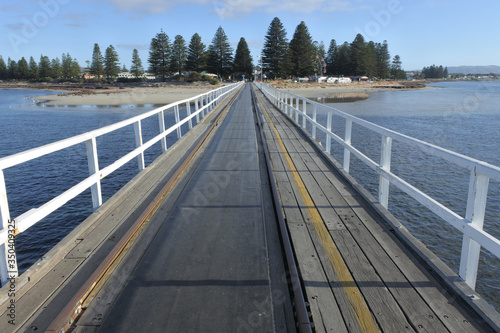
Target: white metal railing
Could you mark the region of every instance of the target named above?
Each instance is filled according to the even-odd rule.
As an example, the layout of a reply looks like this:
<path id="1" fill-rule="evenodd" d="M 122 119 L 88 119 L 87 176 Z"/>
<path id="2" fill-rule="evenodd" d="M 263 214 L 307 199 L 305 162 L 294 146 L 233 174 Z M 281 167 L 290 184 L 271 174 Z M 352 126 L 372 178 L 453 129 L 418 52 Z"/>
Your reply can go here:
<path id="1" fill-rule="evenodd" d="M 182 135 L 181 126 L 187 123 L 190 130 L 193 126 L 193 119 L 197 120 L 196 124 L 224 98 L 232 91 L 241 86 L 244 82 L 239 82 L 191 98 L 166 105 L 129 119 L 76 136 L 2 158 L 0 158 L 0 220 L 2 228 L 0 232 L 0 276 L 3 285 L 9 278 L 17 276 L 17 263 L 14 242 L 15 235 L 23 232 L 90 187 L 94 211 L 102 204 L 101 180 L 109 175 L 133 159 L 137 157 L 139 171 L 145 169 L 144 152 L 156 143 L 161 142 L 162 152 L 167 150 L 166 136 L 177 130 L 177 136 L 180 140 Z M 11 220 L 3 170 L 76 145 L 85 142 L 89 172 L 89 177 L 37 208 L 32 209 Z M 125 127 L 133 124 L 136 148 L 103 169 L 99 169 L 98 153 L 96 139 L 101 136 Z M 143 142 L 141 123 L 144 119 L 158 115 L 159 134 L 147 142 Z M 167 129 L 165 125 L 165 111 L 173 109 L 176 124 Z M 179 106 L 186 106 L 186 118 L 180 119 Z M 194 110 L 190 109 L 194 102 Z"/>
<path id="2" fill-rule="evenodd" d="M 351 153 L 380 175 L 378 194 L 378 200 L 384 207 L 388 209 L 389 193 L 389 185 L 393 184 L 460 231 L 463 235 L 459 274 L 470 287 L 475 288 L 481 246 L 500 258 L 500 240 L 483 230 L 489 181 L 493 180 L 500 181 L 500 168 L 482 161 L 471 158 L 440 147 L 382 127 L 327 106 L 288 92 L 282 91 L 261 83 L 256 83 L 262 92 L 284 113 L 305 129 L 308 121 L 311 125 L 311 135 L 315 140 L 318 129 L 326 135 L 325 151 L 331 154 L 331 140 L 333 139 L 344 148 L 343 169 L 349 173 Z M 456 165 L 470 170 L 470 178 L 466 211 L 463 217 L 398 176 L 391 172 L 391 153 L 393 140 L 419 148 L 426 153 L 446 160 Z M 361 126 L 382 136 L 380 162 L 374 161 L 352 145 L 351 140 L 353 123 Z M 343 139 L 332 131 L 332 115 L 338 116 L 345 119 L 345 130 Z M 317 113 L 320 109 L 327 114 L 326 126 L 317 122 Z"/>

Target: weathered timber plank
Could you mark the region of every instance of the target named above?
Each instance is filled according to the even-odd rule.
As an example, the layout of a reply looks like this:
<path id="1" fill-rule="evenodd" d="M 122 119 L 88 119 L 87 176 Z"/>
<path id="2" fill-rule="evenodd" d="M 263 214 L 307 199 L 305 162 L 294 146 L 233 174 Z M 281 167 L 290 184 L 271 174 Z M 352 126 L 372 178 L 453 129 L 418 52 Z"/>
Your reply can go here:
<path id="1" fill-rule="evenodd" d="M 50 298 L 59 287 L 65 283 L 74 270 L 76 270 L 81 264 L 83 260 L 75 259 L 67 259 L 60 262 L 48 273 L 46 278 L 37 283 L 30 288 L 28 292 L 18 299 L 16 301 L 15 325 L 6 325 L 9 319 L 5 312 L 0 318 L 0 323 L 3 323 L 0 327 L 0 332 L 15 332 L 21 328 L 26 323 L 27 323 L 43 304 L 47 298 Z M 27 330 L 20 330 L 23 332 Z"/>
<path id="2" fill-rule="evenodd" d="M 417 296 L 414 301 L 408 301 L 412 296 L 408 295 L 408 288 L 390 288 L 393 293 L 406 311 L 414 327 L 436 331 L 439 329 L 443 329 L 441 325 L 435 326 L 435 315 L 445 324 L 447 328 L 454 332 L 468 332 L 481 331 L 479 327 L 475 325 L 465 310 L 462 315 L 454 306 L 448 303 L 456 303 L 456 298 L 450 295 L 432 279 L 425 276 L 412 281 L 409 277 L 409 283 L 415 287 L 415 291 L 423 295 L 423 301 Z M 341 216 L 348 222 L 350 217 L 354 217 L 355 222 L 349 223 L 351 230 L 357 230 L 358 226 L 361 228 L 363 223 L 354 214 L 364 214 L 363 222 L 365 223 L 372 219 L 364 208 L 360 208 L 361 204 L 354 199 L 359 196 L 348 191 L 349 186 L 342 183 L 338 187 L 346 197 L 354 202 L 353 209 L 349 209 L 339 208 L 342 212 Z M 296 136 L 298 140 L 292 142 L 295 144 L 299 143 L 303 145 L 305 151 L 311 151 L 311 157 L 301 153 L 300 156 L 309 167 L 312 161 L 320 166 L 323 161 L 315 152 L 315 150 L 309 142 L 301 138 L 302 134 L 297 131 Z M 403 271 L 414 270 L 413 274 L 422 275 L 422 272 L 426 273 L 426 270 L 422 268 L 418 269 L 415 264 L 416 260 L 408 260 L 407 253 L 400 255 L 392 255 L 389 257 L 397 259 L 406 260 L 406 262 L 397 264 Z M 399 246 L 394 247 L 394 243 L 395 237 L 385 231 L 382 235 L 388 235 L 391 239 L 381 246 L 382 250 L 395 248 L 397 250 L 405 247 L 397 241 Z M 428 308 L 422 302 L 429 303 L 434 314 L 422 310 L 423 314 L 415 314 L 415 307 Z M 394 275 L 389 275 L 383 279 L 390 285 L 399 283 Z M 379 250 L 375 249 L 371 249 L 365 252 L 369 254 L 377 253 Z M 383 267 L 378 269 L 382 273 L 390 271 Z M 317 182 L 324 187 L 325 182 L 323 178 Z M 322 165 L 323 169 L 328 172 L 329 166 Z M 377 228 L 378 224 L 372 221 L 371 225 Z M 344 202 L 336 205 L 345 206 Z M 371 244 L 373 239 L 366 240 Z M 433 288 L 425 287 L 433 284 Z M 401 274 L 396 277 L 402 278 Z"/>

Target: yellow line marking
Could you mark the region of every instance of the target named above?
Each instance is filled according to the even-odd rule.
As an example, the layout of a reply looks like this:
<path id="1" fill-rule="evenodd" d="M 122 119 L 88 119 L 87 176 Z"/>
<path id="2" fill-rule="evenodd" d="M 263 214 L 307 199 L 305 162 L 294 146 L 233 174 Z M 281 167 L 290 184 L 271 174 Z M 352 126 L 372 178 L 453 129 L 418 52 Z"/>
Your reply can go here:
<path id="1" fill-rule="evenodd" d="M 308 214 L 314 226 L 318 236 L 346 293 L 356 317 L 364 333 L 365 332 L 378 332 L 377 326 L 373 320 L 369 309 L 361 295 L 360 291 L 357 287 L 355 282 L 348 268 L 327 229 L 322 218 L 311 197 L 287 150 L 279 133 L 259 98 L 258 99 L 260 104 L 267 118 L 275 133 L 278 144 L 286 160 L 294 180 L 298 187 L 302 199 L 307 209 Z"/>

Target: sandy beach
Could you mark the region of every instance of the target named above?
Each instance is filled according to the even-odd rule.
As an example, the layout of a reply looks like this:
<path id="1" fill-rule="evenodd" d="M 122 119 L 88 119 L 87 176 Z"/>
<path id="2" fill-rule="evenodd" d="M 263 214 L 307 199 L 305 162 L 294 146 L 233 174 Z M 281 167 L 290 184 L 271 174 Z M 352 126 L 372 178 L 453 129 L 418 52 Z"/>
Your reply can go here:
<path id="1" fill-rule="evenodd" d="M 167 104 L 186 99 L 209 91 L 216 88 L 210 85 L 202 86 L 191 86 L 167 85 L 169 86 L 151 87 L 110 87 L 107 89 L 96 89 L 92 91 L 87 90 L 64 93 L 56 95 L 38 96 L 35 98 L 47 105 L 106 105 L 149 104 Z"/>
<path id="2" fill-rule="evenodd" d="M 394 90 L 428 89 L 424 82 L 355 82 L 345 84 L 325 83 L 320 84 L 314 83 L 293 83 L 275 82 L 270 85 L 276 88 L 285 91 L 307 98 L 311 98 L 315 99 L 320 98 L 337 98 L 342 99 L 342 98 L 365 99 L 369 97 L 372 92 Z"/>
<path id="3" fill-rule="evenodd" d="M 32 89 L 61 91 L 61 94 L 53 95 L 37 96 L 36 99 L 49 106 L 62 105 L 108 105 L 167 104 L 190 98 L 222 86 L 196 83 L 192 84 L 153 84 L 148 86 L 90 85 L 22 84 L 11 85 L 1 84 L 0 88 Z M 425 84 L 420 82 L 416 83 L 381 82 L 377 83 L 363 82 L 354 82 L 349 84 L 307 83 L 297 83 L 277 81 L 270 83 L 273 87 L 296 94 L 303 97 L 315 99 L 327 98 L 362 99 L 368 98 L 372 92 L 386 90 L 402 90 L 426 88 Z"/>

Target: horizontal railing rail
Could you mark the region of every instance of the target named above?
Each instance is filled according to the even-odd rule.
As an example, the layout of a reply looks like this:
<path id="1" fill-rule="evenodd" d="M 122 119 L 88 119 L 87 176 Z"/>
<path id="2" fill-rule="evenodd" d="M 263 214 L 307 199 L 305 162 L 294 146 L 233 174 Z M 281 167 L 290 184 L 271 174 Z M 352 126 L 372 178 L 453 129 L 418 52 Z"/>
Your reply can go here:
<path id="1" fill-rule="evenodd" d="M 224 98 L 231 92 L 241 86 L 243 82 L 222 87 L 194 97 L 166 105 L 114 124 L 79 135 L 9 156 L 0 158 L 0 220 L 2 228 L 0 232 L 0 277 L 3 285 L 10 277 L 16 277 L 18 273 L 14 241 L 15 235 L 23 232 L 83 192 L 90 188 L 94 211 L 102 204 L 101 179 L 105 178 L 130 161 L 137 157 L 139 171 L 145 169 L 144 152 L 155 144 L 161 142 L 162 152 L 167 150 L 166 136 L 176 131 L 179 140 L 182 136 L 181 127 L 186 123 L 191 130 L 195 119 L 195 125 Z M 89 176 L 72 187 L 39 207 L 30 210 L 11 220 L 4 174 L 4 170 L 35 159 L 69 148 L 85 142 L 89 172 Z M 98 151 L 96 142 L 97 138 L 133 124 L 136 148 L 104 168 L 99 169 Z M 142 126 L 142 120 L 158 115 L 159 134 L 148 141 L 143 143 Z M 165 113 L 169 110 L 173 110 L 175 117 L 175 124 L 169 128 L 165 128 Z M 186 106 L 186 116 L 181 120 L 179 106 Z M 194 103 L 194 111 L 190 110 Z"/>
<path id="2" fill-rule="evenodd" d="M 327 153 L 331 154 L 331 143 L 332 139 L 344 148 L 342 168 L 349 173 L 351 153 L 370 168 L 379 174 L 378 202 L 388 209 L 389 195 L 389 185 L 392 184 L 406 193 L 461 232 L 463 235 L 459 274 L 471 288 L 475 288 L 479 263 L 480 247 L 485 248 L 500 259 L 500 240 L 483 230 L 489 182 L 491 180 L 500 181 L 500 168 L 482 161 L 466 156 L 380 126 L 325 105 L 288 92 L 282 91 L 261 83 L 256 83 L 262 92 L 283 112 L 307 131 L 307 123 L 311 124 L 311 135 L 315 140 L 318 130 L 325 134 L 326 140 L 324 148 Z M 391 154 L 393 140 L 416 147 L 425 153 L 445 160 L 470 171 L 470 179 L 465 216 L 460 215 L 409 183 L 391 171 Z M 380 160 L 375 161 L 353 146 L 351 142 L 353 123 L 382 136 Z M 344 139 L 332 131 L 332 119 L 334 115 L 343 118 L 345 122 Z M 322 124 L 317 121 L 318 109 L 326 112 L 326 124 Z"/>

